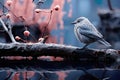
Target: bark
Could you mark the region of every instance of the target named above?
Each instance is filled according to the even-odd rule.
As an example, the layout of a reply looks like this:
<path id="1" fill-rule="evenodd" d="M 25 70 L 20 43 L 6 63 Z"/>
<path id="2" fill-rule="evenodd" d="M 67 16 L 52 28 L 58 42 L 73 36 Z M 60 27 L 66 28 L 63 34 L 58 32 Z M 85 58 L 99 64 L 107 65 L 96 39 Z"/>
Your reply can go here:
<path id="1" fill-rule="evenodd" d="M 73 59 L 86 58 L 91 58 L 106 57 L 106 56 L 108 57 L 109 56 L 115 59 L 119 58 L 119 55 L 120 51 L 119 51 L 112 49 L 81 49 L 78 47 L 64 45 L 58 44 L 54 44 L 50 43 L 52 44 L 35 43 L 11 43 L 7 44 L 3 43 L 0 43 L 0 56 L 31 56 L 35 57 L 42 56 L 53 56 L 57 57 L 57 56 L 65 58 L 63 57 L 75 58 Z"/>

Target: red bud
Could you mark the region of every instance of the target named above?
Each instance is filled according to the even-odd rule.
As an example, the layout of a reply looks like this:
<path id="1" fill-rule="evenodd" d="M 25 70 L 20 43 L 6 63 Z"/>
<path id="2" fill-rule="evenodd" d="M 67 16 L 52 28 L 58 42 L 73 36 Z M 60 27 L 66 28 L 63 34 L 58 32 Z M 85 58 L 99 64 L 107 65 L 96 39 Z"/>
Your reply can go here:
<path id="1" fill-rule="evenodd" d="M 11 6 L 12 2 L 12 0 L 7 0 L 6 2 L 8 6 Z"/>
<path id="2" fill-rule="evenodd" d="M 5 17 L 10 18 L 10 14 L 9 13 L 5 15 L 7 16 Z"/>
<path id="3" fill-rule="evenodd" d="M 35 9 L 36 14 L 37 13 L 40 13 L 41 10 L 39 9 Z"/>
<path id="4" fill-rule="evenodd" d="M 59 4 L 58 6 L 57 4 L 54 8 L 54 10 L 58 11 L 60 8 Z"/>
<path id="5" fill-rule="evenodd" d="M 38 40 L 39 42 L 43 42 L 44 38 L 39 38 Z"/>
<path id="6" fill-rule="evenodd" d="M 15 37 L 16 40 L 20 40 L 21 38 L 18 36 Z"/>
<path id="7" fill-rule="evenodd" d="M 26 30 L 25 32 L 24 30 L 24 36 L 27 36 L 27 38 L 30 34 L 30 32 Z"/>

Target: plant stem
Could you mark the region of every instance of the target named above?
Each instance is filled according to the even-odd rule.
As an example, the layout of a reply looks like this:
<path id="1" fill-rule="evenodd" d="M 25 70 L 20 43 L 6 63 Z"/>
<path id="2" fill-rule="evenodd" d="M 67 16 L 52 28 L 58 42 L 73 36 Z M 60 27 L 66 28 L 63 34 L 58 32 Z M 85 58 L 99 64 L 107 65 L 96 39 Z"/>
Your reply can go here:
<path id="1" fill-rule="evenodd" d="M 12 27 L 10 23 L 8 25 L 9 30 L 8 28 L 8 34 L 10 37 L 12 42 L 15 43 L 16 41 L 14 38 L 13 34 L 12 33 Z"/>
<path id="2" fill-rule="evenodd" d="M 109 9 L 112 11 L 115 9 L 112 8 L 111 1 L 110 0 L 107 0 Z"/>
<path id="3" fill-rule="evenodd" d="M 7 27 L 2 19 L 0 17 L 0 22 L 1 22 L 4 29 L 8 34 L 10 38 L 13 43 L 16 43 L 16 39 L 15 41 L 13 34 L 12 33 L 12 27 L 10 21 L 9 21 L 8 25 L 8 29 Z"/>

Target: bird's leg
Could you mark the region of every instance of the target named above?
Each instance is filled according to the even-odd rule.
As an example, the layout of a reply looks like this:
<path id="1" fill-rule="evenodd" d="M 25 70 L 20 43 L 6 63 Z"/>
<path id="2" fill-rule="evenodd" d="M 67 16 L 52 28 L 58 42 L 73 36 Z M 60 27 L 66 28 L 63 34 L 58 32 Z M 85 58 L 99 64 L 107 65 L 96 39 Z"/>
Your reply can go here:
<path id="1" fill-rule="evenodd" d="M 84 47 L 80 49 L 89 49 L 86 47 L 90 44 L 86 44 L 83 46 Z"/>

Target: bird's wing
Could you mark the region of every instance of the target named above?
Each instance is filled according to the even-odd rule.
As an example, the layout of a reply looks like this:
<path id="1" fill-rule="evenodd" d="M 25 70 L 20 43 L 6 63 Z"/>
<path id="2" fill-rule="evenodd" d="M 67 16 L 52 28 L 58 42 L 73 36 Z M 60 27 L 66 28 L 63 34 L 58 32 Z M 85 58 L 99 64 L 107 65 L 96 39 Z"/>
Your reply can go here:
<path id="1" fill-rule="evenodd" d="M 93 28 L 90 28 L 96 33 L 98 34 L 96 35 L 100 35 L 98 36 L 102 38 L 103 36 L 96 28 L 93 24 L 88 25 Z"/>
<path id="2" fill-rule="evenodd" d="M 84 30 L 78 29 L 77 32 L 78 30 L 80 34 L 85 36 L 89 38 L 98 40 L 102 38 L 103 36 L 98 32 L 94 31 Z"/>

